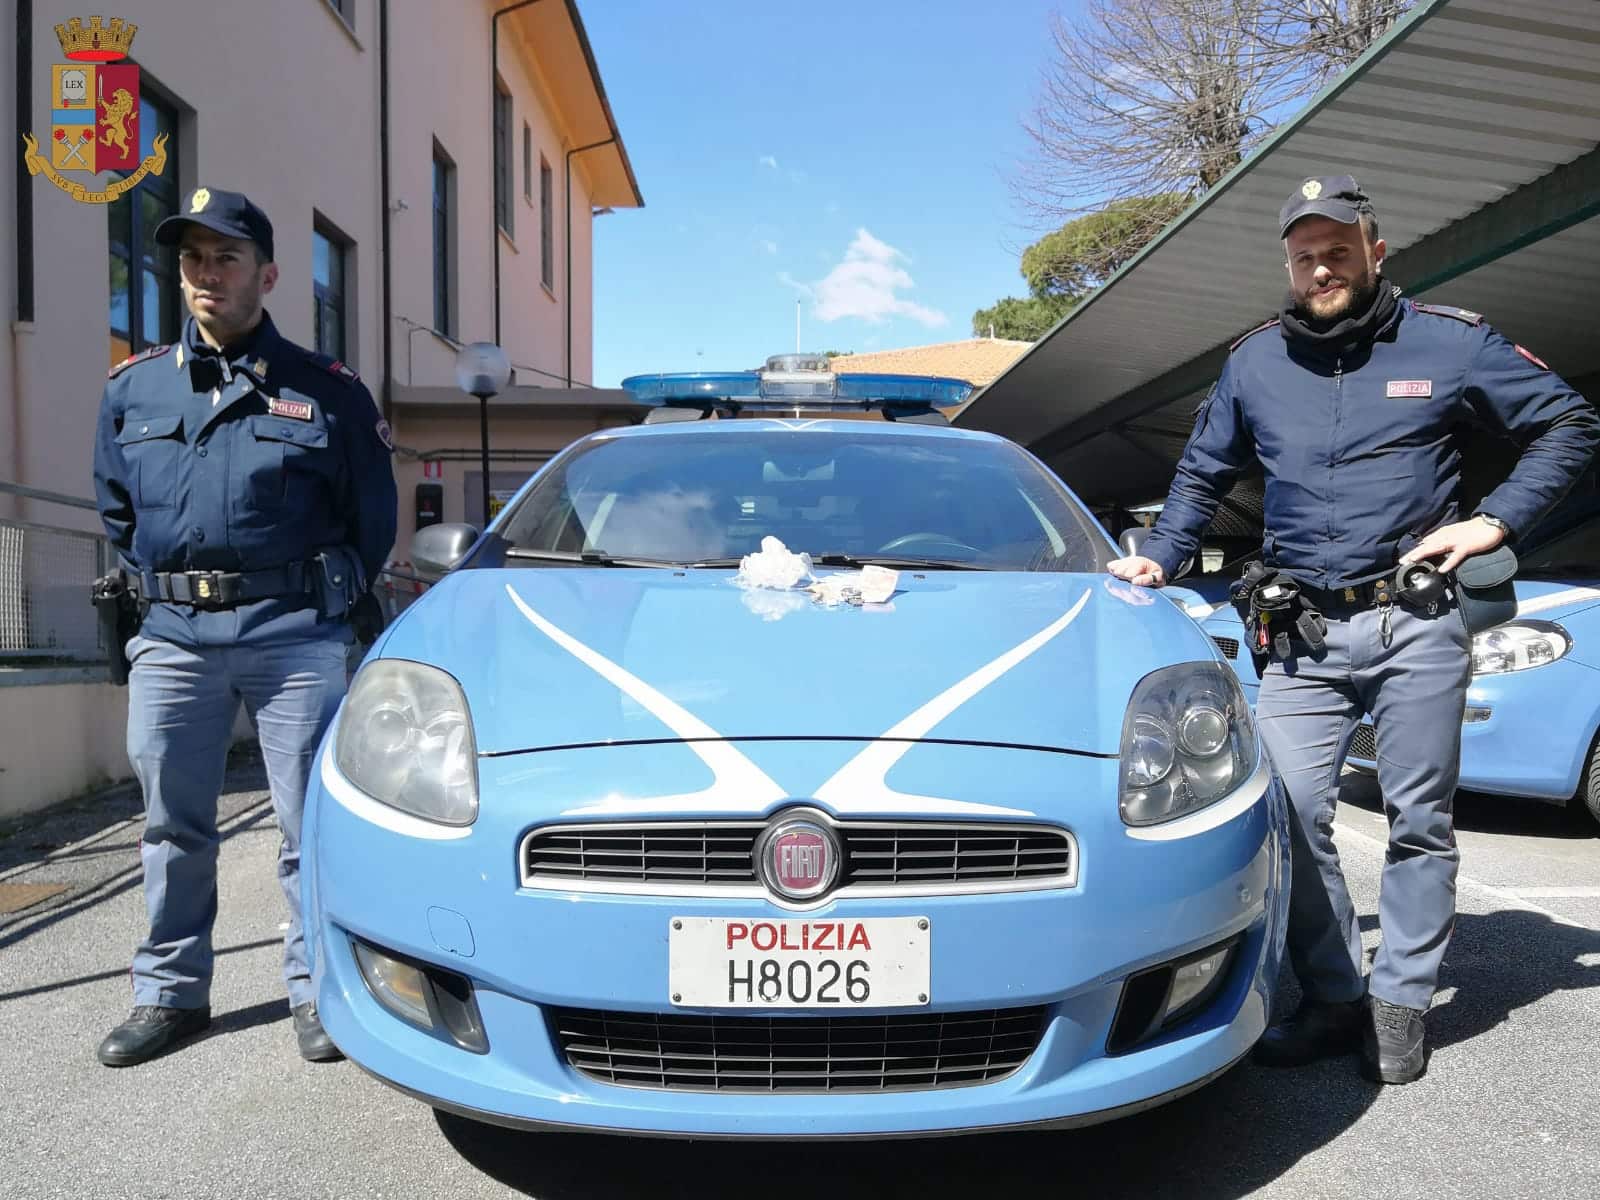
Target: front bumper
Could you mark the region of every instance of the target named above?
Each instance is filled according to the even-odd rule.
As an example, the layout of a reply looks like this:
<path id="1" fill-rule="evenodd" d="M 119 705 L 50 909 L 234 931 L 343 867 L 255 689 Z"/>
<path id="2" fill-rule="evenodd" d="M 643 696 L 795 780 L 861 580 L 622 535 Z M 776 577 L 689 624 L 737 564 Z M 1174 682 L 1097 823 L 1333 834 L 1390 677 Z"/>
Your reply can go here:
<path id="1" fill-rule="evenodd" d="M 546 789 L 558 790 L 564 772 L 627 776 L 622 760 L 647 748 L 617 747 L 482 760 L 484 811 L 465 837 L 429 841 L 376 825 L 335 796 L 348 787 L 325 762 L 307 797 L 306 920 L 321 1019 L 342 1050 L 367 1071 L 433 1105 L 494 1123 L 687 1136 L 824 1137 L 943 1133 L 1054 1123 L 1084 1123 L 1151 1105 L 1200 1085 L 1243 1056 L 1265 1028 L 1282 953 L 1288 867 L 1284 797 L 1266 769 L 1208 818 L 1137 837 L 1116 816 L 1114 760 L 1032 752 L 929 745 L 913 755 L 932 776 L 960 780 L 981 758 L 989 792 L 1076 798 L 1037 806 L 1030 819 L 1066 825 L 1077 835 L 1082 857 L 1077 887 L 1036 892 L 832 901 L 806 913 L 817 920 L 916 915 L 929 917 L 933 928 L 930 1012 L 1045 1006 L 1045 1026 L 1036 1050 L 1017 1072 L 993 1082 L 932 1090 L 855 1093 L 661 1091 L 600 1082 L 568 1066 L 546 1016 L 556 1006 L 668 1014 L 667 929 L 674 915 L 787 918 L 796 914 L 759 899 L 661 897 L 544 891 L 518 887 L 516 847 L 528 826 L 559 814 L 507 799 L 526 790 L 531 758 Z M 398 1020 L 373 999 L 354 960 L 351 936 L 470 978 L 488 1040 L 489 1052 L 477 1055 Z M 1238 935 L 1241 940 L 1227 978 L 1208 1006 L 1168 1032 L 1119 1055 L 1107 1055 L 1106 1043 L 1128 975 Z"/>

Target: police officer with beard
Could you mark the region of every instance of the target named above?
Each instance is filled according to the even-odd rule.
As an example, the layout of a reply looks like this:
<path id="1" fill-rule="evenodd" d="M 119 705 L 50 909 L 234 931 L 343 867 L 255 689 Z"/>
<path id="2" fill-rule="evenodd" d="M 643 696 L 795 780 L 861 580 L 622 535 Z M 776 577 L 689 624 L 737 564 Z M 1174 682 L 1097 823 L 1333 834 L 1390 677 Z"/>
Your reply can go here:
<path id="1" fill-rule="evenodd" d="M 300 917 L 300 827 L 307 776 L 320 740 L 344 693 L 352 619 L 375 608 L 368 591 L 395 539 L 397 512 L 389 431 L 367 390 L 348 366 L 285 341 L 261 305 L 277 280 L 272 227 L 264 212 L 238 193 L 198 187 L 154 233 L 159 244 L 178 244 L 181 286 L 191 314 L 178 345 L 153 347 L 113 367 L 101 405 L 95 454 L 96 491 L 103 524 L 147 613 L 127 648 L 129 697 L 128 748 L 147 806 L 141 849 L 149 931 L 132 959 L 133 1011 L 100 1044 L 97 1057 L 107 1066 L 137 1065 L 207 1027 L 217 898 L 217 805 L 232 728 L 241 701 L 256 726 L 282 840 L 277 870 L 289 911 L 283 966 L 300 1054 L 317 1062 L 341 1057 L 315 1014 Z"/>
<path id="2" fill-rule="evenodd" d="M 1290 794 L 1293 869 L 1287 948 L 1304 996 L 1297 1011 L 1268 1030 L 1255 1054 L 1264 1065 L 1291 1066 L 1361 1047 L 1364 1074 L 1382 1083 L 1407 1084 L 1426 1070 L 1424 1021 L 1453 924 L 1458 853 L 1451 823 L 1470 659 L 1470 637 L 1452 594 L 1417 609 L 1395 603 L 1390 582 L 1399 563 L 1433 562 L 1444 572 L 1531 529 L 1578 479 L 1600 443 L 1600 419 L 1591 405 L 1529 352 L 1510 343 L 1472 312 L 1404 300 L 1380 273 L 1387 250 L 1371 203 L 1351 176 L 1306 179 L 1279 212 L 1292 290 L 1279 318 L 1236 342 L 1216 384 L 1201 408 L 1157 527 L 1139 555 L 1111 562 L 1111 573 L 1139 585 L 1161 586 L 1193 555 L 1220 500 L 1253 460 L 1265 473 L 1265 564 L 1296 583 L 1326 622 L 1321 647 L 1295 637 L 1264 671 L 1257 707 L 1260 734 Z M 1366 713 L 1374 719 L 1380 784 L 1391 829 L 1380 900 L 1382 944 L 1366 979 L 1360 932 L 1331 833 L 1338 779 L 1357 722 Z M 1514 439 L 1524 448 L 1510 476 L 1464 519 L 1459 509 L 1460 458 L 1451 427 L 1469 420 Z"/>

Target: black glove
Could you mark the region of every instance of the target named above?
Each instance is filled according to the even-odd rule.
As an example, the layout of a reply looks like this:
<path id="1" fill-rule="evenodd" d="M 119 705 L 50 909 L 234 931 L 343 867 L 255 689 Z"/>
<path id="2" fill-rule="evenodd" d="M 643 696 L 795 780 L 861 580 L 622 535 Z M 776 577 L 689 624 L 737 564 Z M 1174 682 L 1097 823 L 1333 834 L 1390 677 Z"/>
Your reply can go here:
<path id="1" fill-rule="evenodd" d="M 352 629 L 358 641 L 364 646 L 369 646 L 375 641 L 386 625 L 386 619 L 381 605 L 373 593 L 369 591 L 357 598 L 349 612 L 348 617 Z"/>

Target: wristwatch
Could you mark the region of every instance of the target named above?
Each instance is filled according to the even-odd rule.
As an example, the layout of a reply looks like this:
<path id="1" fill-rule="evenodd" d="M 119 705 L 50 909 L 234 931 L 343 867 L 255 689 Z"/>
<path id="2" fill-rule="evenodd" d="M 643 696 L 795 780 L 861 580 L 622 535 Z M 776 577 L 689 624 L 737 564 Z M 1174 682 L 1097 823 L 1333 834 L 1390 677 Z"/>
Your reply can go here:
<path id="1" fill-rule="evenodd" d="M 1481 520 L 1503 532 L 1507 541 L 1511 540 L 1514 535 L 1510 526 L 1503 520 L 1489 513 L 1480 511 L 1474 514 L 1475 518 Z"/>

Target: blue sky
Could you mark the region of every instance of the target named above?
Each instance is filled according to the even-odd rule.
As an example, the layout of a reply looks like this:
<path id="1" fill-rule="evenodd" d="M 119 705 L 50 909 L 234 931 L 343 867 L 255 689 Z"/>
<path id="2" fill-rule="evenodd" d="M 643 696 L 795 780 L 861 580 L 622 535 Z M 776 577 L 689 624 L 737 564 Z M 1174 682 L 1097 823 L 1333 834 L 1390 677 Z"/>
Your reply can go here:
<path id="1" fill-rule="evenodd" d="M 1025 289 L 1017 268 L 1018 250 L 1034 237 L 1011 200 L 1006 178 L 1027 148 L 1022 123 L 1034 100 L 1052 11 L 1075 9 L 1075 1 L 839 0 L 770 4 L 716 0 L 590 0 L 580 6 L 604 82 L 647 205 L 596 219 L 594 384 L 611 387 L 633 372 L 745 369 L 795 345 L 796 299 L 801 301 L 802 348 L 862 351 L 966 338 L 973 310 Z"/>

